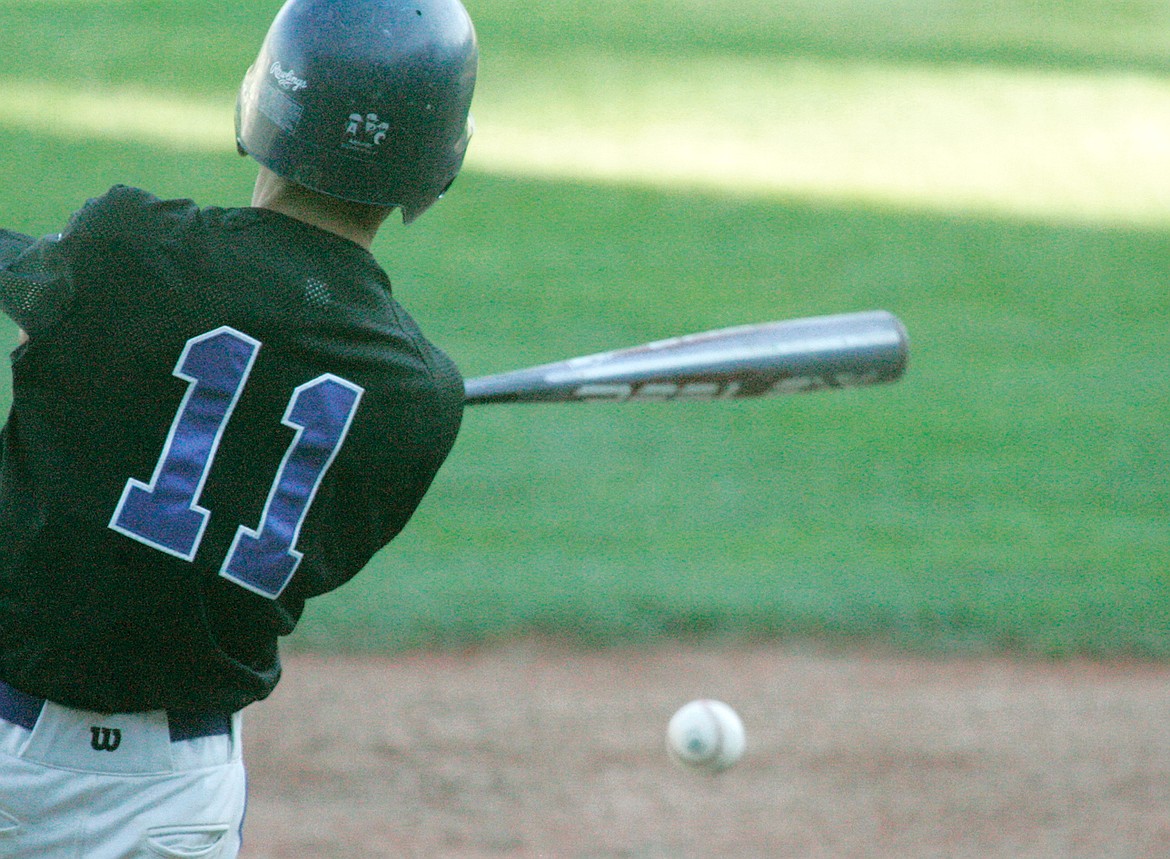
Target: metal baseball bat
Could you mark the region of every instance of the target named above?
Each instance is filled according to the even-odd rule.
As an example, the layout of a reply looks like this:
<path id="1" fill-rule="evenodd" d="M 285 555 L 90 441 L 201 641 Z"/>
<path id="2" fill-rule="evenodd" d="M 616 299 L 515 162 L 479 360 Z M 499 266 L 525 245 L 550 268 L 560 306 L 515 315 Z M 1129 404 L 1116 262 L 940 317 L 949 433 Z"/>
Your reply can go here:
<path id="1" fill-rule="evenodd" d="M 466 405 L 521 402 L 650 401 L 735 399 L 888 383 L 900 379 L 908 361 L 908 340 L 905 328 L 896 316 L 882 310 L 754 324 L 714 330 L 468 380 L 465 384 Z"/>

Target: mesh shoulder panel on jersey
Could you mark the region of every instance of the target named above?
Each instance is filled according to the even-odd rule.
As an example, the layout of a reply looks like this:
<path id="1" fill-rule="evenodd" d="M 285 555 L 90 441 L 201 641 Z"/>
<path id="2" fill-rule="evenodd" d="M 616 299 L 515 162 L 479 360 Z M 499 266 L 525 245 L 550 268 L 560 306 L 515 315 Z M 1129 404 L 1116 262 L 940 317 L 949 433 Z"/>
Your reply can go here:
<path id="1" fill-rule="evenodd" d="M 31 332 L 41 330 L 57 318 L 68 303 L 73 291 L 70 280 L 56 252 L 59 236 L 52 236 L 37 240 L 17 234 L 7 233 L 0 240 L 0 260 L 4 261 L 0 273 L 0 309 L 25 330 Z M 24 239 L 22 248 L 7 259 L 4 252 L 19 246 Z"/>

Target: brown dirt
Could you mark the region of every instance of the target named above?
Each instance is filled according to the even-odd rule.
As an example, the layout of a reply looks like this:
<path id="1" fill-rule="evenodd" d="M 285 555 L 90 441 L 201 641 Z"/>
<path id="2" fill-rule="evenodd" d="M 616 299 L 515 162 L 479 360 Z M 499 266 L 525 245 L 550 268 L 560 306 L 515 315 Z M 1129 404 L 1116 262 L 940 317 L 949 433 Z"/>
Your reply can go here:
<path id="1" fill-rule="evenodd" d="M 1045 663 L 979 659 L 926 660 L 897 655 L 833 653 L 790 647 L 583 652 L 532 644 L 482 652 L 375 659 L 290 656 L 278 692 L 246 714 L 245 739 L 251 775 L 244 859 L 324 857 L 998 857 L 1153 857 L 1170 855 L 1170 667 L 1137 664 Z M 695 697 L 720 697 L 738 709 L 747 727 L 749 750 L 738 766 L 715 778 L 682 771 L 665 754 L 665 724 L 676 707 Z"/>

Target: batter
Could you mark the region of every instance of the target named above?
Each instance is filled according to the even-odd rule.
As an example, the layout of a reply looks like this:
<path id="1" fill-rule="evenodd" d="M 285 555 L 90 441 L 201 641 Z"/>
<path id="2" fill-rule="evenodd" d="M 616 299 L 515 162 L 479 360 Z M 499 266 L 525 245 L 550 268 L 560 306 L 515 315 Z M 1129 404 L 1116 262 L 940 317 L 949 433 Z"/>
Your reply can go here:
<path id="1" fill-rule="evenodd" d="M 463 409 L 461 374 L 394 299 L 388 276 L 369 251 L 375 236 L 394 208 L 411 222 L 444 193 L 463 163 L 477 56 L 474 29 L 459 0 L 290 0 L 278 15 L 240 90 L 237 146 L 261 164 L 250 208 L 201 207 L 121 185 L 84 204 L 59 234 L 40 239 L 0 230 L 0 308 L 21 327 L 21 341 L 12 356 L 13 406 L 0 438 L 0 856 L 125 857 L 169 855 L 236 856 L 246 800 L 239 713 L 271 692 L 281 676 L 277 640 L 293 630 L 308 599 L 343 585 L 406 525 L 455 441 Z"/>

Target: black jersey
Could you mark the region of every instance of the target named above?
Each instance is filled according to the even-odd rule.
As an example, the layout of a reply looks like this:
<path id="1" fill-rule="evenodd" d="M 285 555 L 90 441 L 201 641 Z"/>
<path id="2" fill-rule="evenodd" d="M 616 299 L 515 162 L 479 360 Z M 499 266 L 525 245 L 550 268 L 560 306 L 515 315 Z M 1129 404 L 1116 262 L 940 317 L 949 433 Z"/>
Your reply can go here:
<path id="1" fill-rule="evenodd" d="M 0 231 L 0 307 L 32 336 L 13 356 L 14 405 L 0 439 L 0 678 L 30 694 L 88 710 L 238 709 L 269 694 L 279 677 L 277 638 L 293 630 L 307 598 L 335 589 L 356 574 L 408 521 L 454 442 L 461 416 L 463 383 L 454 364 L 428 341 L 390 294 L 390 281 L 368 252 L 343 238 L 268 210 L 200 208 L 119 186 L 80 209 L 61 235 L 38 240 Z"/>

